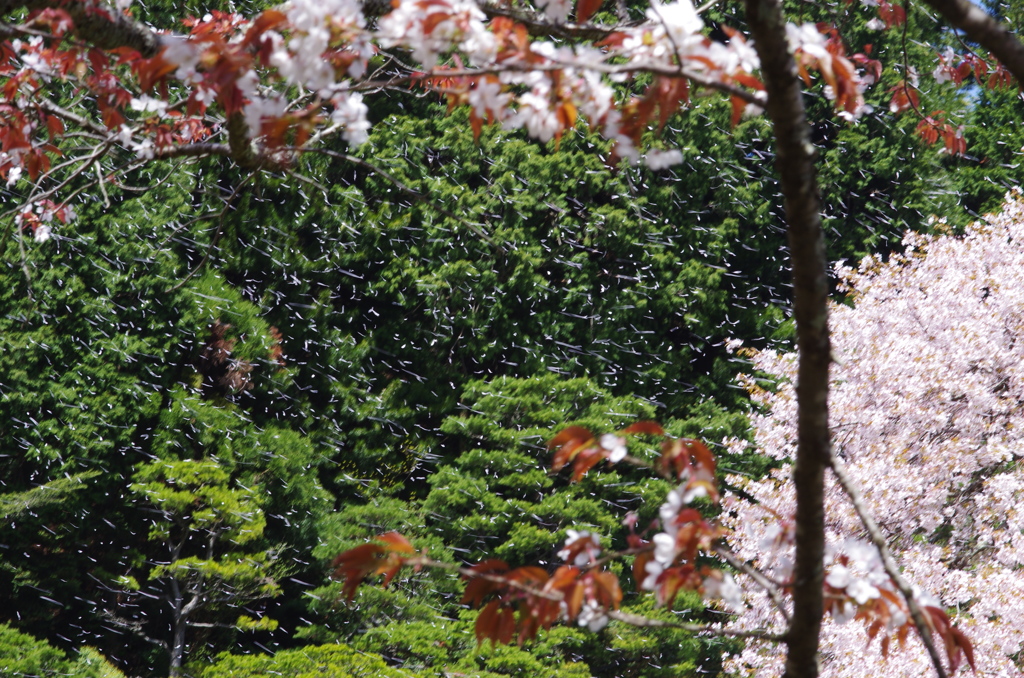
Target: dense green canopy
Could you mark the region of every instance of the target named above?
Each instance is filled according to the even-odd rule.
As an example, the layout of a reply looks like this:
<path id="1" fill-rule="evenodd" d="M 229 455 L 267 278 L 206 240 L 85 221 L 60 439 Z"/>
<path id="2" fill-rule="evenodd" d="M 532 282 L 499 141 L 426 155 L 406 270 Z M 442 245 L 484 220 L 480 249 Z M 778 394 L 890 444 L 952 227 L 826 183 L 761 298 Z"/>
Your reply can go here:
<path id="1" fill-rule="evenodd" d="M 7 225 L 0 247 L 0 502 L 6 519 L 0 529 L 1 656 L 29 643 L 22 674 L 100 676 L 97 650 L 130 676 L 167 673 L 175 623 L 186 624 L 186 668 L 205 678 L 252 674 L 310 675 L 312 663 L 385 675 L 384 662 L 422 676 L 449 670 L 469 675 L 676 676 L 715 671 L 728 644 L 675 631 L 557 629 L 526 648 L 477 648 L 458 582 L 438 573 L 419 574 L 345 604 L 328 576 L 332 556 L 379 532 L 398 528 L 439 559 L 469 563 L 496 556 L 515 564 L 550 562 L 570 526 L 587 525 L 621 547 L 627 510 L 651 517 L 669 486 L 623 470 L 573 484 L 550 473 L 546 438 L 570 422 L 604 429 L 655 417 L 674 432 L 716 441 L 745 433 L 747 401 L 732 379 L 741 366 L 724 347 L 731 337 L 759 347 L 784 345 L 791 335 L 785 242 L 766 122 L 753 117 L 730 129 L 728 103 L 704 97 L 669 121 L 666 141 L 682 148 L 684 163 L 662 171 L 604 165 L 607 143 L 582 130 L 546 146 L 494 127 L 475 140 L 465 113 L 422 98 L 391 93 L 373 100 L 374 133 L 351 161 L 325 155 L 306 157 L 295 173 L 249 175 L 215 158 L 191 164 L 156 162 L 123 178 L 123 189 L 82 197 L 77 220 L 39 245 Z M 996 206 L 1007 186 L 1019 184 L 1023 105 L 1014 92 L 935 90 L 932 103 L 970 123 L 969 156 L 953 159 L 924 146 L 909 133 L 917 122 L 887 112 L 895 68 L 868 95 L 876 110 L 856 125 L 821 121 L 815 130 L 832 260 L 896 249 L 904 229 L 927 229 L 930 214 L 944 214 L 955 225 Z M 183 581 L 218 595 L 183 620 L 172 605 Z M 916 60 L 943 40 L 921 15 L 911 15 Z M 723 457 L 732 471 L 760 473 L 762 460 Z M 676 611 L 695 620 L 709 614 L 694 597 Z M 657 616 L 647 600 L 627 599 L 626 606 Z M 883 42 L 899 36 L 853 35 L 847 39 Z M 824 98 L 808 102 L 828 121 Z M 708 17 L 738 23 L 725 8 Z"/>

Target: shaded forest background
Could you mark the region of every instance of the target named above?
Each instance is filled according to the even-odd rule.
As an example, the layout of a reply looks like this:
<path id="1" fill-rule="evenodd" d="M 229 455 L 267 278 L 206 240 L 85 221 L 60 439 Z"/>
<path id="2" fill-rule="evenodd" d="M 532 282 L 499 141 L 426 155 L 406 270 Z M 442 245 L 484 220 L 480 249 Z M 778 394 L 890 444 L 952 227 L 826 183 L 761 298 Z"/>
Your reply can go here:
<path id="1" fill-rule="evenodd" d="M 78 219 L 21 256 L 18 233 L 9 229 L 2 245 L 0 407 L 0 666 L 13 675 L 167 675 L 175 627 L 185 629 L 185 674 L 213 678 L 330 668 L 338 675 L 663 677 L 713 673 L 736 642 L 694 637 L 678 630 L 557 628 L 529 647 L 477 647 L 459 583 L 443 573 L 421 573 L 382 590 L 364 590 L 348 605 L 328 575 L 332 556 L 386 530 L 399 529 L 439 559 L 466 563 L 497 556 L 515 565 L 550 561 L 569 527 L 588 526 L 622 547 L 627 510 L 651 519 L 669 486 L 622 468 L 573 484 L 549 474 L 545 439 L 569 422 L 604 429 L 656 417 L 672 432 L 715 441 L 746 433 L 749 404 L 733 378 L 744 366 L 724 348 L 727 338 L 758 348 L 786 345 L 791 336 L 785 238 L 766 122 L 754 117 L 730 129 L 728 103 L 709 96 L 671 119 L 666 140 L 682 149 L 685 163 L 664 171 L 604 166 L 607 143 L 582 131 L 545 146 L 492 127 L 476 142 L 465 116 L 430 97 L 390 92 L 372 99 L 371 142 L 353 151 L 364 164 L 311 155 L 295 175 L 248 175 L 218 159 L 147 165 L 104 194 L 82 196 Z M 935 90 L 927 103 L 970 129 L 968 157 L 952 158 L 924 145 L 911 133 L 918 121 L 887 110 L 896 73 L 888 71 L 867 96 L 876 109 L 856 125 L 825 121 L 815 127 L 832 261 L 897 250 L 904 230 L 927 230 L 933 214 L 957 226 L 998 207 L 1007 188 L 1020 184 L 1024 107 L 1015 91 Z M 921 61 L 951 38 L 912 12 L 910 48 Z M 699 620 L 715 618 L 694 596 L 667 613 L 634 596 L 627 609 Z M 719 453 L 728 472 L 763 473 L 765 460 Z M 143 13 L 159 26 L 181 8 L 154 2 Z M 193 612 L 175 606 L 175 588 L 203 592 Z M 832 121 L 827 100 L 811 96 L 812 119 Z M 742 26 L 724 5 L 707 18 Z M 900 36 L 852 34 L 849 42 L 898 40 Z M 4 203 L 17 200 L 16 186 L 4 190 Z"/>

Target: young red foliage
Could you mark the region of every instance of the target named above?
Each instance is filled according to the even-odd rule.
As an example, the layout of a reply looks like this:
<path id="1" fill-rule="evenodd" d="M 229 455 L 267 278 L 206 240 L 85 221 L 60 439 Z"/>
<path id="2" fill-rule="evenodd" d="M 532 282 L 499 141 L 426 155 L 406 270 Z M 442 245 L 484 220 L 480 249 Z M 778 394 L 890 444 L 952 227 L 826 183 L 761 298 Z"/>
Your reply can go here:
<path id="1" fill-rule="evenodd" d="M 386 586 L 406 562 L 402 555 L 413 555 L 415 550 L 407 539 L 397 532 L 390 532 L 376 538 L 379 543 L 364 544 L 338 555 L 331 564 L 335 568 L 333 577 L 344 580 L 343 593 L 348 600 L 352 599 L 359 585 L 371 574 L 385 574 L 383 585 Z"/>
<path id="2" fill-rule="evenodd" d="M 603 3 L 603 0 L 578 0 L 576 8 L 576 20 L 581 23 L 587 22 L 600 8 Z"/>
<path id="3" fill-rule="evenodd" d="M 559 448 L 553 459 L 552 470 L 559 471 L 577 455 L 582 449 L 595 443 L 594 437 L 589 430 L 578 426 L 571 426 L 564 429 L 547 443 L 549 449 Z"/>

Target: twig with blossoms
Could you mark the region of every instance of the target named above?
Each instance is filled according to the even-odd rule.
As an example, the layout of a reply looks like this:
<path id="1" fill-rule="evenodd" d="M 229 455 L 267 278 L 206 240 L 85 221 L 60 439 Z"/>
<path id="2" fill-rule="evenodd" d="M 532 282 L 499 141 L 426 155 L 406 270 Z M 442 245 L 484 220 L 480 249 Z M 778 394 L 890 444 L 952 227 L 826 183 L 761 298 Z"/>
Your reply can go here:
<path id="1" fill-rule="evenodd" d="M 830 452 L 829 464 L 836 479 L 849 499 L 872 542 L 878 550 L 885 570 L 902 595 L 909 609 L 912 621 L 927 651 L 939 678 L 948 678 L 934 642 L 932 631 L 917 600 L 917 595 L 913 588 L 902 575 L 890 551 L 886 540 L 874 518 L 868 510 L 859 490 L 833 448 Z M 974 666 L 973 653 L 969 642 L 964 650 L 972 667 Z M 957 665 L 951 649 L 949 660 L 951 666 Z"/>

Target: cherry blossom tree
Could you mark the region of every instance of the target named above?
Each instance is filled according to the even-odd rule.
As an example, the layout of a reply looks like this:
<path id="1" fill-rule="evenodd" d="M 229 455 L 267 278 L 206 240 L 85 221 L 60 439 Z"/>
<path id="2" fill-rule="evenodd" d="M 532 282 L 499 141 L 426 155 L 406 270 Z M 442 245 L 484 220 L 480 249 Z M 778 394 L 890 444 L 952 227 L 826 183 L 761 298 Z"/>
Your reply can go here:
<path id="1" fill-rule="evenodd" d="M 812 145 L 803 102 L 803 88 L 817 76 L 840 117 L 853 121 L 865 111 L 862 92 L 877 78 L 881 65 L 869 53 L 849 53 L 839 32 L 831 26 L 788 22 L 780 1 L 746 0 L 747 34 L 726 26 L 726 43 L 709 39 L 699 11 L 687 0 L 651 4 L 641 22 L 594 23 L 600 0 L 515 5 L 465 0 L 400 0 L 390 8 L 374 2 L 294 0 L 250 17 L 221 12 L 183 19 L 184 32 L 152 28 L 133 19 L 130 2 L 113 6 L 97 0 L 2 0 L 0 34 L 0 176 L 12 187 L 24 187 L 24 200 L 5 216 L 24 250 L 26 235 L 45 242 L 57 222 L 74 218 L 73 200 L 85 192 L 120 188 L 122 174 L 158 159 L 227 157 L 245 172 L 291 172 L 297 181 L 313 181 L 294 171 L 303 154 L 322 152 L 352 163 L 359 159 L 322 147 L 326 138 L 339 135 L 352 147 L 365 141 L 368 128 L 366 96 L 397 87 L 434 90 L 455 105 L 469 105 L 471 125 L 499 124 L 524 130 L 541 141 L 555 140 L 584 120 L 613 143 L 610 162 L 641 162 L 660 169 L 682 158 L 677 150 L 645 145 L 644 132 L 662 127 L 696 89 L 718 91 L 731 100 L 735 118 L 763 109 L 773 123 L 778 171 L 788 227 L 797 331 L 794 555 L 788 628 L 786 675 L 817 676 L 819 633 L 826 595 L 843 589 L 841 615 L 851 600 L 863 608 L 863 589 L 839 586 L 841 575 L 825 580 L 825 470 L 832 464 L 828 406 L 830 348 L 827 309 L 828 279 Z M 967 0 L 925 0 L 982 49 L 938 57 L 937 78 L 996 86 L 1024 80 L 1024 47 L 1004 26 Z M 661 575 L 682 566 L 718 540 L 718 527 L 682 509 L 693 488 L 690 481 L 711 473 L 710 462 L 689 443 L 670 443 L 661 471 L 688 483 L 663 519 L 664 534 L 691 534 L 685 548 L 652 550 Z M 943 671 L 928 628 L 944 640 L 951 666 L 970 648 L 937 607 L 919 606 L 881 548 L 878 558 L 904 598 L 888 601 L 913 619 L 940 675 Z M 584 588 L 591 622 L 616 603 L 615 585 L 594 568 L 559 581 L 540 620 L 551 621 L 563 614 L 559 598 Z M 939 114 L 920 111 L 913 74 L 905 66 L 903 81 L 894 91 L 891 108 L 912 110 L 921 117 L 920 134 L 955 153 L 964 151 L 963 133 Z M 541 573 L 506 574 L 498 565 L 479 565 L 473 577 L 533 595 Z M 592 460 L 621 455 L 619 443 L 579 435 L 563 441 L 573 455 Z M 409 547 L 397 536 L 362 553 L 366 558 L 406 562 Z M 690 585 L 734 599 L 735 583 L 718 569 Z M 896 28 L 906 20 L 906 9 L 878 0 L 874 27 Z M 505 640 L 510 619 L 500 606 L 489 607 Z M 566 549 L 572 563 L 576 543 L 589 540 L 579 534 Z"/>
<path id="2" fill-rule="evenodd" d="M 880 540 L 897 557 L 907 581 L 920 588 L 919 599 L 957 614 L 958 622 L 973 641 L 979 670 L 987 675 L 1017 675 L 1024 621 L 1020 614 L 1022 545 L 1020 442 L 1022 290 L 1024 206 L 1019 194 L 1010 196 L 1004 211 L 972 226 L 963 235 L 907 236 L 905 253 L 886 262 L 868 257 L 855 269 L 841 264 L 836 270 L 855 305 L 832 307 L 833 347 L 836 356 L 831 391 L 835 478 L 826 485 L 826 595 L 832 614 L 821 638 L 828 676 L 874 676 L 873 661 L 865 661 L 863 630 L 846 623 L 857 611 L 835 594 L 842 589 L 860 605 L 890 604 L 895 592 L 887 588 L 880 552 L 869 541 Z M 765 410 L 754 418 L 757 448 L 785 464 L 763 480 L 732 478 L 737 487 L 757 500 L 755 509 L 734 495 L 724 501 L 745 519 L 729 518 L 737 554 L 782 577 L 793 561 L 776 517 L 792 513 L 793 492 L 787 477 L 795 443 L 794 355 L 740 350 L 751 356 L 755 369 L 781 381 L 779 388 L 765 389 L 763 381 L 749 376 L 746 386 Z M 929 659 L 918 647 L 891 654 L 885 671 L 892 676 L 920 676 L 928 671 Z M 775 675 L 778 660 L 755 645 L 731 661 L 742 674 Z M 755 600 L 747 625 L 775 627 L 781 623 L 777 613 L 763 597 Z M 884 638 L 869 651 L 872 660 L 887 650 Z M 859 512 L 878 516 L 868 534 Z"/>

